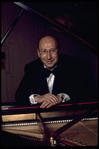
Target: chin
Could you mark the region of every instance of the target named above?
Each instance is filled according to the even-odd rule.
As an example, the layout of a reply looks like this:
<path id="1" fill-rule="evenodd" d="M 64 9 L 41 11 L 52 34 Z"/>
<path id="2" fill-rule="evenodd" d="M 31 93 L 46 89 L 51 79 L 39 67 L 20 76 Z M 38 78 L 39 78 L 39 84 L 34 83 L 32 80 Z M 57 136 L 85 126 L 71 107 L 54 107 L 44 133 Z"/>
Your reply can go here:
<path id="1" fill-rule="evenodd" d="M 57 59 L 55 60 L 51 63 L 46 62 L 48 61 L 43 61 L 44 65 L 49 69 L 51 69 L 56 65 L 58 60 Z"/>
<path id="2" fill-rule="evenodd" d="M 54 64 L 55 65 L 49 64 L 48 64 L 45 66 L 49 69 L 51 69 L 56 65 Z"/>

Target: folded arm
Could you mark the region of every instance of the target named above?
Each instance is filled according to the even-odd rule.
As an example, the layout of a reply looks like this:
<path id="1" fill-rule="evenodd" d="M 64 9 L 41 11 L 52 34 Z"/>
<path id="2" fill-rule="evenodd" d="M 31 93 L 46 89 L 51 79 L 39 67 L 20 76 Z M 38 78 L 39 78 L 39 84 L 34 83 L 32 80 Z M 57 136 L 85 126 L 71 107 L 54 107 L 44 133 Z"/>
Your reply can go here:
<path id="1" fill-rule="evenodd" d="M 54 94 L 48 93 L 47 94 L 41 95 L 34 94 L 29 97 L 30 103 L 32 104 L 41 103 L 40 109 L 41 108 L 48 108 L 52 106 L 60 103 L 63 102 L 70 100 L 70 98 L 67 94 L 61 93 L 56 96 Z"/>

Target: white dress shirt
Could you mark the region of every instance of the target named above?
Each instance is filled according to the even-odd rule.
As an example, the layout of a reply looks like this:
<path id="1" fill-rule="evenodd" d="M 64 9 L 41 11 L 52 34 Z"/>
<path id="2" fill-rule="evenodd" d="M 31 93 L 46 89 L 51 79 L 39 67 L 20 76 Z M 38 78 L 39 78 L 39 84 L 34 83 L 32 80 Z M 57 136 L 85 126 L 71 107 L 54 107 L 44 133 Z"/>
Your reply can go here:
<path id="1" fill-rule="evenodd" d="M 48 78 L 45 79 L 47 79 L 48 89 L 49 89 L 49 93 L 52 93 L 54 83 L 55 77 L 55 75 L 51 73 Z M 60 93 L 58 95 L 60 96 L 64 95 L 64 99 L 61 101 L 64 102 L 70 100 L 69 94 L 68 96 L 66 93 Z M 29 96 L 29 100 L 31 104 L 37 104 L 37 102 L 35 102 L 34 96 L 39 94 L 33 94 Z M 47 69 L 45 65 L 43 65 L 45 66 L 43 67 Z M 55 66 L 51 71 L 56 67 L 58 66 Z"/>

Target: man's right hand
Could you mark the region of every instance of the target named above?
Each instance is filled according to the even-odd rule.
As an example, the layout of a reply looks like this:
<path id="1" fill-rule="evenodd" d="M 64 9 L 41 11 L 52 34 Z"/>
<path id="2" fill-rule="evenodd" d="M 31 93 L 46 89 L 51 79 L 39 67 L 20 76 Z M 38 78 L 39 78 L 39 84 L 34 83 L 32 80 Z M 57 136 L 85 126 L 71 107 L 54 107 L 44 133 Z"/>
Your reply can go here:
<path id="1" fill-rule="evenodd" d="M 48 108 L 54 105 L 58 104 L 58 100 L 57 96 L 53 95 L 55 94 L 48 93 L 47 94 L 41 95 L 35 95 L 35 97 L 34 97 L 36 102 L 38 103 L 42 103 L 41 104 L 40 108 Z"/>

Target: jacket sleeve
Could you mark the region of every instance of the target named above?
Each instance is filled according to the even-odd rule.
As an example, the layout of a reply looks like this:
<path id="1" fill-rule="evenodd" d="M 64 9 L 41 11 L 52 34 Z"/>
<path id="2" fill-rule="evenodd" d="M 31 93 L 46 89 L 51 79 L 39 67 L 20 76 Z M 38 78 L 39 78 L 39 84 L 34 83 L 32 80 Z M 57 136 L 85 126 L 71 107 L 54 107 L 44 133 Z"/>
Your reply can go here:
<path id="1" fill-rule="evenodd" d="M 22 80 L 15 94 L 15 99 L 17 103 L 18 104 L 22 104 L 22 105 L 26 104 L 30 104 L 29 99 L 30 94 L 31 96 L 31 87 L 32 85 L 31 78 L 28 67 L 27 66 L 26 64 L 25 68 L 25 72 Z"/>
<path id="2" fill-rule="evenodd" d="M 64 78 L 63 88 L 64 92 L 65 93 L 69 95 L 71 99 L 69 102 L 73 103 L 77 103 L 80 99 L 80 91 L 79 86 L 81 85 L 80 81 L 80 77 L 79 68 L 78 62 L 75 58 L 71 58 L 70 60 L 69 58 L 68 67 L 67 65 L 66 70 L 64 74 L 65 75 Z"/>

